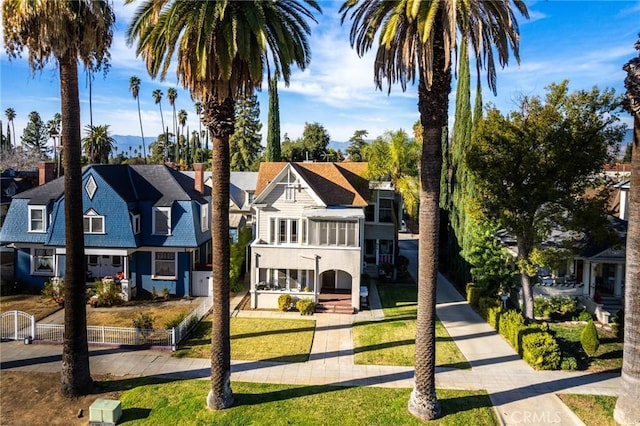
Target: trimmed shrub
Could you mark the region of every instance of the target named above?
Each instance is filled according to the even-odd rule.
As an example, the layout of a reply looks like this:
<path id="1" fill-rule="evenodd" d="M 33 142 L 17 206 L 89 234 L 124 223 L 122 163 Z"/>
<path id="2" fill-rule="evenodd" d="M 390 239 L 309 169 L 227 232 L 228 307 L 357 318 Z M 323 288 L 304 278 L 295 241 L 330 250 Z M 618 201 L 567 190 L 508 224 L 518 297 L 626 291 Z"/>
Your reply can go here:
<path id="1" fill-rule="evenodd" d="M 537 331 L 531 328 L 531 332 L 522 334 L 522 356 L 524 360 L 536 369 L 545 370 L 554 370 L 561 366 L 561 352 L 558 344 L 550 333 L 541 331 Z"/>
<path id="2" fill-rule="evenodd" d="M 575 321 L 582 321 L 586 322 L 594 320 L 593 319 L 593 315 L 589 312 L 587 310 L 583 310 L 579 312 L 579 314 L 574 316 L 573 319 Z"/>
<path id="3" fill-rule="evenodd" d="M 617 312 L 615 317 L 613 319 L 611 326 L 613 332 L 618 340 L 621 341 L 624 339 L 624 310 L 622 309 Z"/>
<path id="4" fill-rule="evenodd" d="M 315 309 L 315 303 L 310 299 L 306 298 L 302 298 L 297 301 L 296 306 L 297 310 L 302 314 L 300 315 L 311 315 L 314 313 Z"/>
<path id="5" fill-rule="evenodd" d="M 568 354 L 564 353 L 563 352 L 560 368 L 563 370 L 571 371 L 575 370 L 579 367 L 578 366 L 576 358 Z"/>
<path id="6" fill-rule="evenodd" d="M 288 294 L 283 294 L 279 296 L 278 301 L 278 309 L 281 311 L 287 311 L 292 310 L 294 305 L 293 302 L 292 296 Z"/>
<path id="7" fill-rule="evenodd" d="M 513 310 L 509 310 L 502 313 L 499 323 L 498 332 L 508 340 L 513 348 L 520 354 L 519 346 L 520 347 L 519 340 L 520 332 L 524 327 L 524 319 L 518 311 Z"/>
<path id="8" fill-rule="evenodd" d="M 501 303 L 497 300 L 493 298 L 485 297 L 480 297 L 478 304 L 478 310 L 480 315 L 486 320 L 488 316 L 488 312 L 489 308 L 496 307 L 501 307 Z"/>
<path id="9" fill-rule="evenodd" d="M 472 283 L 468 283 L 466 286 L 466 299 L 469 304 L 474 307 L 478 307 L 478 305 L 481 293 L 479 288 L 474 285 L 476 284 Z"/>
<path id="10" fill-rule="evenodd" d="M 487 315 L 486 319 L 487 323 L 495 329 L 498 330 L 500 326 L 501 317 L 503 312 L 501 306 L 495 306 L 487 309 Z"/>
<path id="11" fill-rule="evenodd" d="M 598 335 L 597 330 L 593 321 L 589 321 L 583 330 L 581 334 L 581 344 L 585 352 L 591 357 L 595 355 L 598 349 L 600 343 Z"/>
<path id="12" fill-rule="evenodd" d="M 565 318 L 576 310 L 577 304 L 576 299 L 569 297 L 553 296 L 551 297 L 536 297 L 534 300 L 534 314 L 536 317 L 547 318 Z"/>

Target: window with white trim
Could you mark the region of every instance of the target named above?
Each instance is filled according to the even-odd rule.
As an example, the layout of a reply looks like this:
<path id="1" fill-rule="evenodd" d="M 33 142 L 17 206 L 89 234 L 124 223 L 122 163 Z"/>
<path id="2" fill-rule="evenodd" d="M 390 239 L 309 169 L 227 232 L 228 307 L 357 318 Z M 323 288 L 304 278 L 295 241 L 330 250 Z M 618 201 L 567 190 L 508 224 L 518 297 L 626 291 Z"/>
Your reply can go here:
<path id="1" fill-rule="evenodd" d="M 152 253 L 152 277 L 158 279 L 175 279 L 177 275 L 177 254 L 174 252 L 163 252 L 157 251 Z"/>
<path id="2" fill-rule="evenodd" d="M 53 275 L 54 271 L 54 249 L 47 249 L 33 248 L 32 253 L 31 259 L 32 263 L 31 266 L 32 274 L 37 275 Z"/>
<path id="3" fill-rule="evenodd" d="M 83 216 L 83 226 L 85 234 L 105 234 L 104 221 L 104 216 L 99 215 L 95 210 L 91 209 Z"/>
<path id="4" fill-rule="evenodd" d="M 46 206 L 28 206 L 29 224 L 28 232 L 46 232 Z"/>
<path id="5" fill-rule="evenodd" d="M 171 207 L 153 207 L 153 225 L 152 233 L 155 235 L 171 235 Z"/>
<path id="6" fill-rule="evenodd" d="M 306 234 L 307 228 L 307 223 L 306 219 L 270 218 L 270 231 L 269 240 L 270 244 L 306 244 L 307 238 Z"/>
<path id="7" fill-rule="evenodd" d="M 141 225 L 141 221 L 140 214 L 136 214 L 130 213 L 131 224 L 132 228 L 134 234 L 138 234 L 140 233 Z"/>
<path id="8" fill-rule="evenodd" d="M 209 228 L 208 204 L 203 204 L 200 205 L 200 209 L 201 231 L 203 232 L 207 231 Z"/>
<path id="9" fill-rule="evenodd" d="M 309 244 L 313 245 L 328 246 L 358 247 L 359 243 L 357 231 L 357 223 L 350 221 L 336 221 L 314 220 L 309 222 Z"/>

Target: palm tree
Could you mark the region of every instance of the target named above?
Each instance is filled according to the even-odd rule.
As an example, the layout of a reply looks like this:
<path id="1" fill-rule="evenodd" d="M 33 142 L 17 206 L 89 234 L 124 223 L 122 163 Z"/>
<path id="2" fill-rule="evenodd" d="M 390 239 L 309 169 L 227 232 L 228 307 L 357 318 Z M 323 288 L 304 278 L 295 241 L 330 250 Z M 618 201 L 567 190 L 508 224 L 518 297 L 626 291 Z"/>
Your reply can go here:
<path id="1" fill-rule="evenodd" d="M 8 0 L 3 2 L 3 13 L 4 41 L 9 57 L 15 57 L 27 47 L 29 67 L 33 70 L 40 70 L 52 59 L 57 63 L 60 80 L 63 158 L 64 164 L 64 191 L 65 239 L 66 247 L 64 287 L 65 309 L 65 327 L 62 356 L 61 390 L 66 395 L 87 394 L 92 387 L 89 365 L 89 355 L 87 342 L 85 300 L 86 295 L 82 197 L 80 125 L 80 117 L 77 62 L 79 58 L 87 68 L 97 69 L 108 63 L 109 57 L 108 49 L 112 41 L 115 16 L 107 1 L 91 0 L 58 1 L 40 0 L 27 2 L 20 0 Z"/>
<path id="2" fill-rule="evenodd" d="M 49 137 L 53 139 L 54 149 L 54 161 L 57 165 L 57 171 L 56 176 L 60 176 L 59 157 L 59 148 L 57 145 L 57 141 L 60 136 L 61 130 L 61 123 L 62 119 L 60 113 L 55 113 L 53 118 L 47 122 L 47 128 Z"/>
<path id="3" fill-rule="evenodd" d="M 162 96 L 163 98 L 163 93 L 160 89 L 156 89 L 152 92 L 152 96 L 156 104 L 159 105 L 160 114 L 161 114 L 162 131 L 161 133 L 165 134 L 165 127 L 162 110 L 161 104 Z"/>
<path id="4" fill-rule="evenodd" d="M 7 108 L 5 111 L 5 115 L 7 118 L 8 122 L 12 127 L 12 131 L 7 133 L 9 133 L 8 138 L 8 143 L 11 148 L 12 144 L 12 136 L 15 140 L 15 133 L 14 120 L 16 116 L 16 111 L 12 108 Z"/>
<path id="5" fill-rule="evenodd" d="M 341 7 L 342 21 L 348 18 L 353 21 L 350 33 L 350 42 L 361 56 L 371 49 L 377 33 L 379 43 L 374 64 L 374 80 L 377 88 L 382 89 L 383 81 L 387 80 L 389 93 L 393 84 L 399 82 L 404 91 L 408 82 L 418 81 L 418 105 L 423 133 L 420 165 L 419 252 L 419 282 L 415 364 L 415 385 L 408 404 L 409 411 L 419 418 L 429 420 L 439 416 L 440 408 L 435 392 L 435 294 L 438 265 L 439 215 L 439 196 L 442 161 L 441 144 L 442 133 L 447 124 L 448 97 L 451 91 L 451 55 L 457 53 L 455 49 L 457 32 L 471 40 L 478 66 L 486 65 L 489 85 L 495 92 L 495 73 L 494 54 L 497 53 L 500 65 L 508 63 L 510 47 L 518 61 L 519 31 L 509 0 L 494 1 L 474 0 L 459 2 L 448 0 L 418 2 L 409 0 L 348 0 Z M 514 5 L 526 18 L 528 14 L 524 1 L 514 0 Z"/>
<path id="6" fill-rule="evenodd" d="M 144 137 L 143 127 L 141 115 L 139 96 L 140 83 L 141 83 L 140 79 L 136 76 L 131 76 L 129 83 L 129 90 L 131 91 L 134 98 L 137 102 L 138 113 L 141 133 L 142 142 L 142 146 L 143 156 L 146 164 L 146 147 Z"/>
<path id="7" fill-rule="evenodd" d="M 177 120 L 175 102 L 178 96 L 176 88 L 169 88 L 167 91 L 167 98 L 172 108 L 173 116 L 172 114 L 173 120 L 173 129 L 174 141 L 175 147 L 174 145 L 175 153 L 175 162 L 178 163 L 179 161 L 179 155 L 177 127 Z"/>
<path id="8" fill-rule="evenodd" d="M 82 139 L 83 147 L 85 154 L 93 164 L 107 164 L 110 153 L 116 148 L 116 142 L 109 132 L 109 125 L 103 125 L 93 126 L 89 125 L 84 128 L 88 136 Z"/>
<path id="9" fill-rule="evenodd" d="M 230 384 L 229 277 L 229 182 L 230 175 L 229 138 L 234 132 L 234 113 L 235 99 L 253 94 L 261 85 L 265 63 L 271 61 L 288 83 L 292 63 L 303 69 L 310 61 L 307 37 L 310 32 L 306 19 L 314 20 L 312 13 L 306 6 L 294 0 L 275 2 L 195 2 L 146 0 L 137 11 L 127 33 L 129 44 L 138 39 L 137 53 L 143 55 L 150 75 L 165 77 L 175 51 L 177 58 L 178 79 L 204 107 L 202 120 L 213 140 L 212 159 L 213 181 L 212 194 L 213 300 L 211 389 L 207 398 L 207 405 L 212 409 L 224 409 L 233 403 L 233 395 Z M 319 12 L 320 8 L 315 1 L 307 0 L 306 4 Z"/>
<path id="10" fill-rule="evenodd" d="M 638 384 L 640 380 L 640 34 L 635 46 L 638 51 L 638 57 L 631 60 L 623 67 L 627 74 L 625 81 L 626 92 L 625 107 L 634 116 L 634 127 L 631 166 L 629 214 L 626 251 L 625 305 L 624 312 L 624 337 L 623 360 L 620 395 L 615 406 L 614 415 L 615 420 L 621 424 L 640 424 L 640 388 Z"/>
<path id="11" fill-rule="evenodd" d="M 195 110 L 198 117 L 198 123 L 199 127 L 198 132 L 198 139 L 200 140 L 202 134 L 203 134 L 201 126 L 202 122 L 203 104 L 199 101 L 195 101 L 194 106 Z M 200 142 L 200 147 L 202 147 L 202 142 Z M 207 143 L 206 148 L 208 151 L 208 145 Z"/>
<path id="12" fill-rule="evenodd" d="M 188 116 L 187 111 L 181 108 L 177 115 L 177 122 L 182 128 L 177 137 L 178 145 L 176 152 L 179 152 L 180 136 L 185 134 L 185 127 Z M 184 142 L 183 152 L 186 164 L 188 162 L 188 143 L 187 139 L 183 136 Z M 176 155 L 176 156 L 179 161 L 178 155 Z"/>

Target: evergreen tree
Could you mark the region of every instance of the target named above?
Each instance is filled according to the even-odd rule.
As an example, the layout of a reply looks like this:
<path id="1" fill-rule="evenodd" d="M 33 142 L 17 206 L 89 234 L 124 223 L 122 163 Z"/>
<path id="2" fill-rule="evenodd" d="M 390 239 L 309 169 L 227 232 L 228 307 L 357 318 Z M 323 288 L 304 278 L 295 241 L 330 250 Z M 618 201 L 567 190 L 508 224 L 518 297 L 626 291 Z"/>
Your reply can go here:
<path id="1" fill-rule="evenodd" d="M 461 42 L 458 79 L 456 94 L 455 119 L 450 150 L 450 166 L 447 198 L 445 207 L 449 213 L 450 226 L 448 230 L 448 248 L 451 270 L 457 282 L 463 284 L 469 281 L 470 275 L 469 263 L 464 259 L 473 244 L 472 234 L 467 234 L 467 212 L 472 194 L 470 188 L 472 184 L 470 174 L 466 166 L 466 160 L 467 152 L 471 143 L 472 121 L 470 94 L 470 80 L 468 46 L 468 38 Z"/>
<path id="2" fill-rule="evenodd" d="M 346 149 L 346 153 L 350 161 L 355 162 L 360 162 L 364 161 L 364 157 L 363 150 L 365 150 L 367 145 L 368 145 L 364 138 L 369 134 L 366 130 L 356 130 L 349 140 L 350 144 Z"/>
<path id="3" fill-rule="evenodd" d="M 298 140 L 301 144 L 304 151 L 304 159 L 306 159 L 308 154 L 308 159 L 314 161 L 327 161 L 327 148 L 330 141 L 330 136 L 325 128 L 320 123 L 315 122 L 313 123 L 305 123 L 302 137 Z"/>
<path id="4" fill-rule="evenodd" d="M 280 123 L 279 114 L 279 101 L 277 89 L 277 72 L 273 78 L 269 80 L 268 92 L 269 96 L 268 123 L 267 134 L 267 141 L 265 153 L 265 161 L 270 162 L 274 162 L 281 161 Z"/>
<path id="5" fill-rule="evenodd" d="M 35 153 L 42 159 L 47 158 L 47 153 L 49 149 L 47 146 L 47 142 L 49 138 L 49 134 L 46 125 L 42 120 L 39 113 L 33 110 L 29 115 L 29 120 L 23 132 L 21 139 L 24 146 Z"/>
<path id="6" fill-rule="evenodd" d="M 259 158 L 262 150 L 261 139 L 261 133 L 262 125 L 259 120 L 259 104 L 257 96 L 253 95 L 244 99 L 240 99 L 236 102 L 235 117 L 235 132 L 230 138 L 231 171 L 257 171 Z"/>

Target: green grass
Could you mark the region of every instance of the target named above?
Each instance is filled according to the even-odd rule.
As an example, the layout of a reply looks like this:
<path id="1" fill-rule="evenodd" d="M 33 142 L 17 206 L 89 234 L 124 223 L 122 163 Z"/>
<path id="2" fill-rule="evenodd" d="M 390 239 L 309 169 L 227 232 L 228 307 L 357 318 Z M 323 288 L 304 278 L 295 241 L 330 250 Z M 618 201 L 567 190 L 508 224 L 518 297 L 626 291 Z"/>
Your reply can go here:
<path id="1" fill-rule="evenodd" d="M 613 418 L 613 414 L 617 398 L 612 396 L 592 395 L 564 394 L 558 394 L 559 398 L 588 426 L 616 426 L 617 424 Z"/>
<path id="2" fill-rule="evenodd" d="M 208 380 L 189 380 L 177 382 L 155 382 L 151 379 L 134 379 L 138 382 L 108 383 L 107 386 L 123 388 L 137 386 L 120 394 L 123 412 L 120 422 L 132 425 L 292 425 L 417 425 L 424 424 L 410 414 L 407 409 L 407 403 L 411 390 L 394 388 L 281 385 L 237 382 L 231 383 L 236 402 L 228 409 L 215 412 L 208 409 L 205 401 L 210 385 Z M 464 391 L 438 390 L 437 395 L 442 406 L 442 418 L 428 423 L 435 425 L 498 425 L 488 394 L 482 391 Z"/>
<path id="3" fill-rule="evenodd" d="M 549 327 L 555 334 L 562 351 L 570 354 L 575 357 L 578 363 L 578 369 L 594 372 L 598 372 L 614 370 L 619 370 L 622 366 L 622 358 L 623 346 L 621 342 L 618 342 L 614 334 L 602 329 L 597 329 L 600 341 L 600 345 L 594 357 L 589 357 L 582 348 L 580 341 L 580 335 L 585 326 L 584 324 L 558 324 L 550 323 Z"/>
<path id="4" fill-rule="evenodd" d="M 415 286 L 379 285 L 378 288 L 385 317 L 384 321 L 355 323 L 353 327 L 353 334 L 355 358 L 355 364 L 391 365 L 414 366 L 417 301 L 417 290 Z M 440 321 L 436 321 L 436 366 L 455 368 L 471 368 L 468 363 L 453 341 Z"/>
<path id="5" fill-rule="evenodd" d="M 236 360 L 294 362 L 304 362 L 308 360 L 314 333 L 315 321 L 311 320 L 305 320 L 241 318 L 231 318 L 231 359 Z M 173 355 L 179 357 L 210 358 L 211 328 L 212 324 L 210 319 L 206 318 L 196 328 Z"/>

